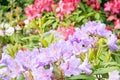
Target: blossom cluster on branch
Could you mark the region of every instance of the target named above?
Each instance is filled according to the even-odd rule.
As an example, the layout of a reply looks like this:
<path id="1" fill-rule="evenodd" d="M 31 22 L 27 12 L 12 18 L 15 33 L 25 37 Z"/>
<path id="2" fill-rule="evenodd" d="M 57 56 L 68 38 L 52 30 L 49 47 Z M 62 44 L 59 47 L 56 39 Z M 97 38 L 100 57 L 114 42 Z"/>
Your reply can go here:
<path id="1" fill-rule="evenodd" d="M 56 12 L 57 13 L 57 17 L 60 17 L 58 18 L 63 19 L 64 15 L 65 14 L 69 14 L 73 11 L 74 11 L 76 6 L 77 6 L 80 1 L 81 0 L 61 0 L 57 3 L 54 2 L 54 0 L 35 0 L 34 3 L 35 4 L 32 4 L 26 7 L 25 10 L 26 15 L 28 19 L 28 20 L 32 20 L 37 17 L 41 17 L 41 14 L 40 13 L 47 11 L 49 12 L 53 10 L 53 6 L 56 5 L 55 13 Z"/>
<path id="2" fill-rule="evenodd" d="M 106 16 L 107 14 L 108 18 L 107 20 L 110 21 L 114 21 L 114 28 L 116 29 L 120 29 L 120 18 L 118 17 L 120 14 L 120 0 L 110 0 L 112 1 L 107 1 L 109 2 L 105 3 L 105 6 L 104 11 L 106 11 Z"/>
<path id="3" fill-rule="evenodd" d="M 98 41 L 102 38 L 104 38 L 107 40 L 104 45 L 108 46 L 108 48 L 112 51 L 119 49 L 116 43 L 117 39 L 116 37 L 111 31 L 107 30 L 106 29 L 106 25 L 100 22 L 97 22 L 91 21 L 83 25 L 81 29 L 76 29 L 73 33 L 72 35 L 68 35 L 67 40 L 61 39 L 53 43 L 49 46 L 45 48 L 37 49 L 35 47 L 32 51 L 28 50 L 21 50 L 17 52 L 14 58 L 13 58 L 7 54 L 3 54 L 4 56 L 0 62 L 5 65 L 7 69 L 6 72 L 1 75 L 6 76 L 8 77 L 5 77 L 9 80 L 11 79 L 12 78 L 19 77 L 20 73 L 24 75 L 25 79 L 30 80 L 30 79 L 39 80 L 51 80 L 56 79 L 54 80 L 60 79 L 64 79 L 65 77 L 69 77 L 79 75 L 82 73 L 91 74 L 92 72 L 91 68 L 92 68 L 89 62 L 88 57 L 89 49 L 94 48 L 92 49 L 97 48 Z M 80 57 L 79 59 L 79 56 L 84 53 L 84 54 L 85 57 L 83 61 Z M 55 75 L 58 73 L 59 77 Z M 62 35 L 65 35 L 61 33 L 59 33 Z M 57 73 L 56 71 L 55 69 L 57 69 Z M 8 79 L 9 77 L 10 79 Z"/>

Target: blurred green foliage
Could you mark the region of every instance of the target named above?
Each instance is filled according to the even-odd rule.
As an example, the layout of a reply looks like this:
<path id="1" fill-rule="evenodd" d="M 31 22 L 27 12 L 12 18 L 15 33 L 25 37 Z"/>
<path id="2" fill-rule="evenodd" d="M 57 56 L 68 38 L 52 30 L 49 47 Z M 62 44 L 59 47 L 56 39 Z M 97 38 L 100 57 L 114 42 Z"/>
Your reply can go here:
<path id="1" fill-rule="evenodd" d="M 25 6 L 29 5 L 29 4 L 33 3 L 34 0 L 0 0 L 0 23 L 3 22 L 8 22 L 16 20 L 17 17 L 17 20 L 19 16 L 20 19 L 18 20 L 22 20 L 26 17 L 22 14 L 24 14 L 24 10 Z"/>

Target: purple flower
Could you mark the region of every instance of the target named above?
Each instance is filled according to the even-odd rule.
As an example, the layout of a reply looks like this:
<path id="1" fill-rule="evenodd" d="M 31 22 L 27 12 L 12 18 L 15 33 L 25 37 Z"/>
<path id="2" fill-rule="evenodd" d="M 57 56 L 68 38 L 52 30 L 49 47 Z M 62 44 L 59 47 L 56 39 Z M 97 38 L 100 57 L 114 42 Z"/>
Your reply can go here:
<path id="1" fill-rule="evenodd" d="M 36 67 L 45 66 L 46 65 L 54 62 L 54 59 L 50 57 L 49 51 L 50 52 L 49 48 L 41 48 L 39 55 L 36 55 L 36 57 L 34 57 L 33 62 L 34 65 L 36 65 Z"/>
<path id="2" fill-rule="evenodd" d="M 87 34 L 83 32 L 79 29 L 77 30 L 76 31 L 73 35 L 73 36 L 70 37 L 69 40 L 71 42 L 73 49 L 73 53 L 76 55 L 78 55 L 83 52 L 87 52 L 89 49 L 89 48 L 93 47 L 91 46 L 95 44 L 93 43 L 97 40 L 95 40 L 90 36 Z"/>
<path id="3" fill-rule="evenodd" d="M 107 30 L 106 29 L 106 25 L 100 22 L 98 24 L 98 28 L 96 25 L 97 29 L 97 34 L 101 36 L 106 37 L 110 36 L 112 33 L 111 31 Z"/>
<path id="4" fill-rule="evenodd" d="M 16 60 L 21 63 L 21 65 L 25 68 L 23 69 L 29 70 L 27 69 L 32 69 L 30 68 L 34 66 L 32 65 L 31 62 L 33 58 L 32 57 L 36 54 L 33 55 L 31 51 L 30 50 L 24 51 L 20 50 L 16 55 Z"/>
<path id="5" fill-rule="evenodd" d="M 14 78 L 19 76 L 24 70 L 22 66 L 16 59 L 14 60 L 11 58 L 7 59 L 6 59 L 5 63 L 4 63 L 7 68 L 7 70 L 8 70 L 6 74 L 9 75 L 10 75 L 11 78 Z"/>
<path id="6" fill-rule="evenodd" d="M 82 26 L 81 30 L 85 33 L 89 34 L 98 35 L 103 37 L 107 37 L 112 34 L 112 32 L 108 30 L 106 30 L 106 25 L 100 22 L 90 21 L 88 22 L 84 25 Z"/>
<path id="7" fill-rule="evenodd" d="M 0 74 L 0 80 L 11 80 L 10 77 L 3 75 Z"/>
<path id="8" fill-rule="evenodd" d="M 38 67 L 40 68 L 34 69 L 33 68 L 32 73 L 34 80 L 53 80 L 51 79 L 52 73 L 52 68 L 48 69 L 44 69 L 43 67 Z"/>
<path id="9" fill-rule="evenodd" d="M 120 78 L 119 71 L 115 70 L 111 72 L 109 72 L 109 79 L 107 80 L 120 80 Z"/>
<path id="10" fill-rule="evenodd" d="M 76 55 L 78 55 L 82 52 L 87 52 L 88 50 L 88 49 L 83 47 L 81 44 L 82 43 L 74 43 L 73 48 L 73 53 Z"/>
<path id="11" fill-rule="evenodd" d="M 91 21 L 87 22 L 84 26 L 83 24 L 81 29 L 84 33 L 88 33 L 89 35 L 89 33 L 93 34 L 97 34 L 96 29 L 99 28 L 95 26 L 98 26 L 96 22 L 94 21 Z"/>
<path id="12" fill-rule="evenodd" d="M 53 57 L 55 61 L 56 61 L 62 58 L 65 59 L 66 59 L 72 56 L 72 45 L 68 42 L 61 40 L 58 41 L 54 43 L 49 46 L 49 54 L 52 59 Z"/>
<path id="13" fill-rule="evenodd" d="M 82 72 L 81 71 L 79 68 L 80 63 L 80 59 L 75 57 L 76 56 L 73 56 L 69 59 L 65 60 L 65 62 L 60 65 L 60 68 L 63 70 L 66 77 L 70 77 L 72 75 L 78 75 Z"/>
<path id="14" fill-rule="evenodd" d="M 8 55 L 3 54 L 3 56 L 4 56 L 0 62 L 1 63 L 2 63 L 6 66 L 8 71 L 7 71 L 6 75 L 11 77 L 12 78 L 18 77 L 21 73 L 25 74 L 27 72 L 31 71 L 34 80 L 52 80 L 52 76 L 56 74 L 53 73 L 53 64 L 56 64 L 64 73 L 65 77 L 69 77 L 73 75 L 73 76 L 81 74 L 83 72 L 87 74 L 91 74 L 92 72 L 91 67 L 88 61 L 88 56 L 85 58 L 83 63 L 81 64 L 80 58 L 77 58 L 76 55 L 78 55 L 82 53 L 86 53 L 87 54 L 89 50 L 89 48 L 93 48 L 96 47 L 97 49 L 97 42 L 101 37 L 107 39 L 108 39 L 107 45 L 110 47 L 110 50 L 114 50 L 118 49 L 118 46 L 116 44 L 117 39 L 115 35 L 111 34 L 113 33 L 105 29 L 105 24 L 99 22 L 91 21 L 83 25 L 81 29 L 77 29 L 75 33 L 69 37 L 69 39 L 65 41 L 62 38 L 56 31 L 51 31 L 47 33 L 44 34 L 44 36 L 46 36 L 50 34 L 55 34 L 54 36 L 56 40 L 57 41 L 53 43 L 48 46 L 49 47 L 39 49 L 35 48 L 31 51 L 29 50 L 23 51 L 21 50 L 16 54 L 15 59 L 14 59 Z M 47 69 L 46 68 L 45 70 L 46 66 L 50 66 Z M 29 79 L 29 76 L 25 77 Z M 57 39 L 58 38 L 60 39 Z"/>
<path id="15" fill-rule="evenodd" d="M 72 44 L 68 41 L 62 41 L 62 43 L 59 43 L 62 45 L 61 48 L 62 46 L 61 50 L 61 54 L 60 52 L 62 59 L 63 57 L 63 60 L 69 59 L 73 54 L 72 52 L 73 52 Z M 64 44 L 65 45 L 63 45 L 63 44 Z"/>
<path id="16" fill-rule="evenodd" d="M 54 38 L 55 40 L 64 39 L 64 36 L 60 33 L 59 32 L 54 30 L 50 30 L 50 31 L 43 34 L 43 36 L 46 36 L 54 34 Z"/>
<path id="17" fill-rule="evenodd" d="M 117 38 L 113 33 L 108 39 L 107 45 L 109 46 L 111 51 L 119 49 L 118 48 L 118 47 L 116 43 L 117 42 Z"/>
<path id="18" fill-rule="evenodd" d="M 79 67 L 79 69 L 86 73 L 87 74 L 91 74 L 92 72 L 91 67 L 88 61 L 88 58 L 87 55 L 84 61 Z"/>

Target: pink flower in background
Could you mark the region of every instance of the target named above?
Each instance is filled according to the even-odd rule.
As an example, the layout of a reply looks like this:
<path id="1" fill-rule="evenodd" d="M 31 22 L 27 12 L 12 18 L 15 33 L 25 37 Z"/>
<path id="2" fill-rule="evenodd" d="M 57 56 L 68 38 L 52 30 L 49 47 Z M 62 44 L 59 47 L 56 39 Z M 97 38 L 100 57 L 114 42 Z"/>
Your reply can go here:
<path id="1" fill-rule="evenodd" d="M 116 29 L 120 29 L 120 19 L 117 19 L 114 23 L 114 28 Z"/>
<path id="2" fill-rule="evenodd" d="M 69 3 L 70 2 L 75 6 L 81 1 L 79 0 L 63 0 L 64 3 Z"/>
<path id="3" fill-rule="evenodd" d="M 109 2 L 105 3 L 104 7 L 105 6 L 104 10 L 107 11 L 111 11 L 111 9 L 113 5 L 113 3 L 112 2 Z"/>
<path id="4" fill-rule="evenodd" d="M 40 13 L 44 12 L 45 11 L 49 12 L 52 11 L 52 7 L 54 4 L 54 0 L 35 0 L 33 5 L 27 6 L 25 10 L 26 15 L 29 21 L 30 20 L 31 20 L 37 17 L 40 17 Z M 61 0 L 55 5 L 57 5 L 56 10 L 57 14 L 57 18 L 58 17 L 62 20 L 63 20 L 64 14 L 71 14 L 72 12 L 73 11 L 74 11 L 76 6 L 77 6 L 80 1 L 81 0 Z"/>
<path id="5" fill-rule="evenodd" d="M 52 9 L 52 4 L 55 2 L 52 0 L 35 0 L 34 4 L 30 5 L 25 8 L 25 13 L 29 21 L 30 20 L 31 21 L 32 20 L 36 18 L 36 17 L 40 18 L 41 17 L 40 13 L 46 11 L 51 11 Z"/>
<path id="6" fill-rule="evenodd" d="M 112 15 L 108 17 L 107 20 L 109 21 L 116 20 L 116 18 L 117 20 L 116 15 Z"/>
<path id="7" fill-rule="evenodd" d="M 71 34 L 72 36 L 75 31 L 74 27 L 72 26 L 71 26 L 67 28 L 62 28 L 58 27 L 57 31 L 62 33 L 65 38 L 65 40 L 67 40 Z"/>
<path id="8" fill-rule="evenodd" d="M 40 15 L 38 10 L 37 9 L 34 5 L 30 5 L 25 8 L 25 13 L 29 21 L 30 21 L 37 17 L 41 17 L 41 15 Z"/>
<path id="9" fill-rule="evenodd" d="M 120 12 L 120 0 L 112 0 L 114 1 L 110 1 L 106 3 L 105 4 L 105 8 L 103 9 L 107 12 L 110 12 L 112 14 L 119 14 Z"/>
<path id="10" fill-rule="evenodd" d="M 120 29 L 120 18 L 116 17 L 119 16 L 120 12 L 120 0 L 110 0 L 112 1 L 107 1 L 109 2 L 105 3 L 104 7 L 105 5 L 104 12 L 105 10 L 108 17 L 107 20 L 110 21 L 114 21 L 114 29 Z"/>
<path id="11" fill-rule="evenodd" d="M 100 9 L 100 4 L 98 0 L 87 0 L 87 5 L 91 6 L 93 9 L 98 10 Z"/>
<path id="12" fill-rule="evenodd" d="M 54 0 L 35 0 L 34 3 L 34 4 L 38 10 L 40 12 L 47 11 L 51 11 L 52 9 L 52 5 L 54 4 Z"/>
<path id="13" fill-rule="evenodd" d="M 62 20 L 63 20 L 63 15 L 66 14 L 71 14 L 71 12 L 75 10 L 75 8 L 80 1 L 81 0 L 60 0 L 57 6 L 56 11 L 58 13 L 57 16 L 58 17 Z"/>

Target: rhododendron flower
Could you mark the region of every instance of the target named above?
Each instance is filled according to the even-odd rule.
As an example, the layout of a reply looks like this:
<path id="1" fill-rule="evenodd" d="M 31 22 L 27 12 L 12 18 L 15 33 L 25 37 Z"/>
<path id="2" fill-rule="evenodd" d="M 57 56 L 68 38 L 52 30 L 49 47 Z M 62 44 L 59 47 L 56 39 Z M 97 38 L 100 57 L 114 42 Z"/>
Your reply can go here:
<path id="1" fill-rule="evenodd" d="M 0 79 L 3 80 L 11 80 L 8 76 L 2 75 L 0 73 Z"/>
<path id="2" fill-rule="evenodd" d="M 115 20 L 114 25 L 115 30 L 116 29 L 120 29 L 120 19 L 116 19 L 118 20 Z"/>
<path id="3" fill-rule="evenodd" d="M 116 43 L 117 42 L 117 38 L 113 33 L 109 38 L 107 44 L 108 46 L 109 44 L 110 48 L 111 51 L 119 49 L 118 48 L 118 47 Z"/>
<path id="4" fill-rule="evenodd" d="M 114 0 L 110 1 L 109 0 L 106 4 L 105 2 L 105 6 L 104 10 L 107 12 L 109 12 L 115 14 L 119 14 L 120 12 L 120 0 Z"/>
<path id="5" fill-rule="evenodd" d="M 70 77 L 75 75 L 79 75 L 82 73 L 87 74 L 91 74 L 92 72 L 91 67 L 88 60 L 88 51 L 90 48 L 94 49 L 99 48 L 96 46 L 95 48 L 94 45 L 98 44 L 98 40 L 102 38 L 108 39 L 106 43 L 110 49 L 111 51 L 119 49 L 116 43 L 117 39 L 116 37 L 111 31 L 107 30 L 105 24 L 99 22 L 91 21 L 83 25 L 81 29 L 77 29 L 68 39 L 68 40 L 61 39 L 56 41 L 56 42 L 50 44 L 48 47 L 39 49 L 35 48 L 32 50 L 21 50 L 17 52 L 14 58 L 14 59 L 10 56 L 7 54 L 5 54 L 7 55 L 1 54 L 5 56 L 1 59 L 0 63 L 6 64 L 5 65 L 8 70 L 8 71 L 4 73 L 9 77 L 10 75 L 10 78 L 19 78 L 17 77 L 21 74 L 25 75 L 25 80 L 29 79 L 29 76 L 26 76 L 25 73 L 30 71 L 31 74 L 29 75 L 31 76 L 35 79 L 33 80 L 56 80 L 55 78 L 57 77 L 56 74 L 57 69 L 59 68 L 59 71 L 65 76 L 62 76 L 63 79 L 67 78 L 65 77 Z M 84 60 L 82 63 L 81 57 L 77 56 L 79 55 L 86 58 Z M 69 29 L 65 29 L 67 33 L 68 31 L 69 33 Z M 86 54 L 86 56 L 81 55 L 81 53 L 84 54 Z M 47 34 L 51 33 L 52 32 L 48 32 Z M 57 75 L 60 77 L 61 78 L 61 75 Z M 55 37 L 59 37 L 59 38 L 61 37 L 57 36 Z M 57 30 L 55 33 L 56 34 Z"/>
<path id="6" fill-rule="evenodd" d="M 80 69 L 87 74 L 91 74 L 92 72 L 91 67 L 88 61 L 88 56 L 86 56 L 83 63 L 81 63 L 83 64 L 79 66 Z"/>
<path id="7" fill-rule="evenodd" d="M 78 55 L 83 52 L 87 52 L 90 47 L 91 47 L 94 42 L 94 40 L 89 36 L 87 36 L 89 35 L 83 32 L 78 29 L 79 30 L 75 30 L 77 31 L 72 35 L 74 36 L 70 36 L 69 41 L 72 43 L 73 47 L 73 53 L 76 55 Z"/>
<path id="8" fill-rule="evenodd" d="M 72 45 L 68 42 L 61 40 L 57 42 L 55 42 L 55 43 L 50 45 L 49 48 L 49 57 L 54 58 L 52 59 L 56 61 L 60 59 L 61 59 L 61 58 L 65 60 L 66 59 L 70 58 L 72 55 Z M 64 47 L 63 48 L 63 46 L 64 46 Z"/>
<path id="9" fill-rule="evenodd" d="M 19 62 L 19 61 L 15 59 L 14 61 L 11 57 L 8 58 L 3 60 L 5 61 L 3 63 L 6 65 L 4 66 L 8 66 L 6 67 L 8 68 L 6 73 L 8 76 L 9 74 L 11 78 L 14 78 L 19 76 L 24 70 L 22 66 Z"/>
<path id="10" fill-rule="evenodd" d="M 120 0 L 110 0 L 112 1 L 107 1 L 109 2 L 105 3 L 105 8 L 104 9 L 107 13 L 109 16 L 107 20 L 111 21 L 114 20 L 114 28 L 116 29 L 120 29 L 120 19 L 117 17 L 120 13 Z"/>
<path id="11" fill-rule="evenodd" d="M 53 0 L 35 0 L 34 3 L 35 4 L 30 5 L 25 8 L 25 13 L 29 21 L 30 20 L 31 21 L 32 20 L 36 18 L 36 17 L 40 18 L 41 17 L 40 13 L 44 11 L 51 11 L 52 10 L 52 6 L 54 2 Z"/>
<path id="12" fill-rule="evenodd" d="M 29 70 L 27 69 L 32 69 L 30 68 L 34 66 L 31 64 L 32 55 L 31 51 L 24 51 L 20 50 L 17 54 L 16 57 L 17 59 L 21 64 L 24 68 L 24 69 Z"/>
<path id="13" fill-rule="evenodd" d="M 87 4 L 93 8 L 93 9 L 98 10 L 100 9 L 100 4 L 98 0 L 87 0 Z"/>
<path id="14" fill-rule="evenodd" d="M 82 72 L 81 71 L 79 68 L 80 63 L 80 59 L 75 57 L 76 56 L 72 56 L 70 59 L 66 60 L 65 61 L 65 62 L 60 65 L 60 68 L 63 70 L 66 77 L 70 77 L 72 75 L 78 75 Z M 74 65 L 74 66 L 73 67 L 73 65 Z"/>
<path id="15" fill-rule="evenodd" d="M 27 6 L 25 9 L 25 13 L 29 21 L 30 21 L 37 17 L 41 17 L 42 16 L 38 13 L 40 13 L 38 9 L 35 7 L 37 6 L 31 5 Z"/>
<path id="16" fill-rule="evenodd" d="M 64 14 L 71 14 L 71 12 L 75 10 L 75 8 L 78 4 L 80 1 L 81 0 L 60 0 L 57 6 L 56 10 L 57 14 L 58 12 L 57 17 L 59 17 L 62 21 L 63 19 Z"/>
<path id="17" fill-rule="evenodd" d="M 101 23 L 101 22 L 96 23 L 95 21 L 89 21 L 89 22 L 84 25 L 83 25 L 81 29 L 83 30 L 81 31 L 87 32 L 85 33 L 90 34 L 99 35 L 105 37 L 109 36 L 113 33 L 111 31 L 107 30 L 106 29 L 106 25 Z"/>
<path id="18" fill-rule="evenodd" d="M 107 2 L 106 4 L 105 2 L 105 6 L 104 10 L 107 11 L 111 11 L 111 9 L 113 5 L 113 3 L 111 2 Z"/>
<path id="19" fill-rule="evenodd" d="M 35 0 L 33 5 L 31 5 L 27 7 L 26 6 L 25 12 L 28 19 L 31 20 L 37 17 L 40 17 L 40 13 L 45 11 L 49 11 L 47 12 L 52 11 L 52 7 L 54 4 L 54 0 Z M 63 15 L 65 14 L 69 14 L 73 11 L 74 11 L 76 6 L 77 6 L 80 1 L 81 0 L 60 0 L 57 4 L 56 12 L 58 13 L 57 16 L 58 17 L 61 19 L 63 19 Z"/>
<path id="20" fill-rule="evenodd" d="M 71 34 L 72 36 L 75 31 L 74 27 L 72 26 L 71 26 L 67 28 L 58 27 L 57 31 L 61 33 L 62 33 L 65 38 L 65 40 L 67 40 Z"/>
<path id="21" fill-rule="evenodd" d="M 106 19 L 109 21 L 116 20 L 116 18 L 117 20 L 116 15 L 111 15 Z"/>
<path id="22" fill-rule="evenodd" d="M 32 74 L 34 78 L 34 80 L 53 80 L 51 79 L 52 73 L 52 68 L 48 69 L 44 69 L 44 67 L 39 67 L 38 69 L 34 69 L 32 70 Z"/>
<path id="23" fill-rule="evenodd" d="M 52 9 L 52 5 L 54 4 L 54 0 L 35 0 L 34 3 L 35 6 L 39 12 L 47 11 L 51 11 Z"/>

